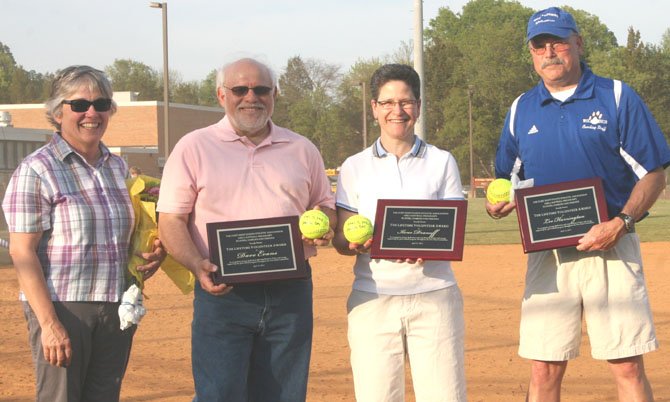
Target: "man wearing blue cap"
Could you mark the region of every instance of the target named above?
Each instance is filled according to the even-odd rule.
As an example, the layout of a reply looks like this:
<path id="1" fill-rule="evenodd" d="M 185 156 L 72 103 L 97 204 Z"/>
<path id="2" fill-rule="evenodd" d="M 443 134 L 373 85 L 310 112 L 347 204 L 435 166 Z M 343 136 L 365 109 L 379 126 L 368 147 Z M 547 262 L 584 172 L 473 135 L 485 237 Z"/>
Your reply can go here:
<path id="1" fill-rule="evenodd" d="M 535 186 L 595 177 L 602 177 L 609 216 L 602 223 L 594 225 L 579 241 L 579 246 L 529 253 L 521 317 L 519 355 L 533 361 L 527 401 L 559 402 L 561 382 L 569 360 L 579 356 L 582 316 L 586 320 L 592 355 L 595 359 L 606 360 L 615 378 L 620 401 L 653 401 L 652 390 L 645 374 L 642 354 L 658 349 L 645 283 L 638 236 L 634 232 L 635 223 L 645 217 L 665 185 L 664 168 L 670 164 L 670 150 L 662 132 L 644 103 L 630 87 L 619 81 L 596 76 L 580 58 L 583 51 L 583 42 L 572 15 L 554 7 L 535 13 L 528 22 L 527 39 L 535 70 L 542 79 L 536 87 L 516 98 L 508 112 L 496 154 L 496 176 L 532 181 Z M 516 207 L 514 201 L 486 204 L 487 212 L 496 219 L 506 216 Z"/>

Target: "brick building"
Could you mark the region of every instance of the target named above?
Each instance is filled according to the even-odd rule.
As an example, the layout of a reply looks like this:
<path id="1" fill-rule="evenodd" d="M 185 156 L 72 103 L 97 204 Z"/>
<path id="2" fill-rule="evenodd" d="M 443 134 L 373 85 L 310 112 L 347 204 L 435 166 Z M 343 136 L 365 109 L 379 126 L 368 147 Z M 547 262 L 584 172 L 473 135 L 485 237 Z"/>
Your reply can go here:
<path id="1" fill-rule="evenodd" d="M 5 112 L 0 112 L 0 196 L 3 197 L 10 177 L 22 159 L 46 143 L 51 138 L 52 130 L 21 128 L 12 127 L 10 115 Z M 0 238 L 6 238 L 6 223 L 4 219 L 4 214 L 0 213 Z"/>
<path id="2" fill-rule="evenodd" d="M 118 107 L 116 113 L 111 119 L 103 140 L 111 151 L 124 157 L 130 166 L 137 166 L 146 174 L 160 177 L 164 160 L 164 133 L 163 102 L 155 101 L 134 101 L 135 94 L 130 92 L 118 92 L 113 95 Z M 188 132 L 217 122 L 224 116 L 223 108 L 170 103 L 169 114 L 169 149 L 173 148 L 177 141 Z M 14 127 L 46 130 L 53 131 L 53 127 L 47 121 L 43 104 L 0 104 L 0 110 L 9 113 Z"/>
<path id="3" fill-rule="evenodd" d="M 132 166 L 138 166 L 143 173 L 151 176 L 160 177 L 164 160 L 163 102 L 151 101 L 134 101 L 134 93 L 120 92 L 113 95 L 117 103 L 117 112 L 111 119 L 103 140 L 113 153 L 120 155 Z M 49 141 L 54 130 L 46 118 L 44 104 L 0 104 L 0 196 L 4 197 L 5 190 L 11 175 L 23 158 Z M 168 142 L 171 150 L 182 136 L 191 131 L 218 122 L 225 113 L 222 108 L 170 103 L 169 118 L 170 135 Z M 0 238 L 6 238 L 6 225 L 4 214 L 0 214 Z"/>

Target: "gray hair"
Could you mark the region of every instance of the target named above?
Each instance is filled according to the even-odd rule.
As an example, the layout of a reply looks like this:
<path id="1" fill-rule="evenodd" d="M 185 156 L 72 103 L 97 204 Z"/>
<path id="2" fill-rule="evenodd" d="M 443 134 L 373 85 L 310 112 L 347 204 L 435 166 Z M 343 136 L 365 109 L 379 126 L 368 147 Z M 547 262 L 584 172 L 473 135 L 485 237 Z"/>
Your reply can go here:
<path id="1" fill-rule="evenodd" d="M 278 81 L 277 76 L 273 69 L 267 65 L 253 58 L 243 58 L 226 64 L 221 67 L 217 70 L 216 81 L 216 86 L 217 90 L 223 88 L 225 80 L 225 70 L 230 66 L 238 62 L 243 61 L 250 61 L 266 69 L 270 76 L 272 82 L 273 88 L 278 88 Z"/>
<path id="2" fill-rule="evenodd" d="M 81 88 L 86 87 L 91 93 L 99 93 L 101 97 L 113 99 L 113 94 L 111 83 L 103 71 L 84 65 L 74 65 L 65 68 L 57 72 L 52 82 L 50 95 L 45 104 L 47 120 L 59 131 L 61 126 L 56 119 L 62 116 L 62 110 L 63 100 Z M 114 114 L 117 109 L 116 103 L 112 101 L 111 113 Z"/>

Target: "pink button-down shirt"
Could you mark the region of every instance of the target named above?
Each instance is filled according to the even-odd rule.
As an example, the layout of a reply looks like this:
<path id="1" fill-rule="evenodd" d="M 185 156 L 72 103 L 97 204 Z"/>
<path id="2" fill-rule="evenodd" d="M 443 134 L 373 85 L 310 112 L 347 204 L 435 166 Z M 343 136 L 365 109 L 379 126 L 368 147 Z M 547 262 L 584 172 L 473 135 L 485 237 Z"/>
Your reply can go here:
<path id="1" fill-rule="evenodd" d="M 334 199 L 324 168 L 323 160 L 317 149 L 309 140 L 287 129 L 271 124 L 271 131 L 268 137 L 256 146 L 245 137 L 237 136 L 228 119 L 224 117 L 219 123 L 189 133 L 177 143 L 165 166 L 157 209 L 161 212 L 180 214 L 190 214 L 189 231 L 203 257 L 209 256 L 206 223 L 298 215 L 318 205 L 334 208 Z M 305 246 L 305 259 L 316 255 L 316 248 Z"/>

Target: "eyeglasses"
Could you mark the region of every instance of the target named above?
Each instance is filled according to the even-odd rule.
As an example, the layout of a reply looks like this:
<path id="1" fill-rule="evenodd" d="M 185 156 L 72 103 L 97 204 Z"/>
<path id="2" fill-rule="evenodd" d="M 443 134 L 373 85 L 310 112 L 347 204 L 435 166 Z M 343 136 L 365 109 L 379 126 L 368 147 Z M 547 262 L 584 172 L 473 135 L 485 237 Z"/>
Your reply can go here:
<path id="1" fill-rule="evenodd" d="M 392 100 L 376 101 L 376 104 L 383 109 L 388 110 L 392 110 L 398 105 L 403 109 L 408 110 L 413 108 L 417 104 L 418 100 L 407 99 L 405 100 L 396 101 Z"/>
<path id="2" fill-rule="evenodd" d="M 531 51 L 535 54 L 540 56 L 545 54 L 548 48 L 550 48 L 556 53 L 565 52 L 571 47 L 570 43 L 563 41 L 552 41 L 554 42 L 549 42 L 534 44 L 536 43 L 531 42 Z"/>
<path id="3" fill-rule="evenodd" d="M 82 113 L 87 112 L 92 104 L 95 111 L 98 112 L 105 112 L 110 110 L 112 105 L 112 99 L 108 98 L 99 98 L 91 102 L 85 99 L 65 100 L 62 101 L 62 104 L 69 104 L 73 112 Z"/>
<path id="4" fill-rule="evenodd" d="M 224 86 L 224 88 L 230 90 L 234 95 L 238 97 L 242 97 L 246 96 L 250 89 L 257 96 L 264 96 L 270 93 L 273 89 L 273 88 L 265 86 L 247 87 L 249 86 L 236 86 L 231 88 Z"/>

